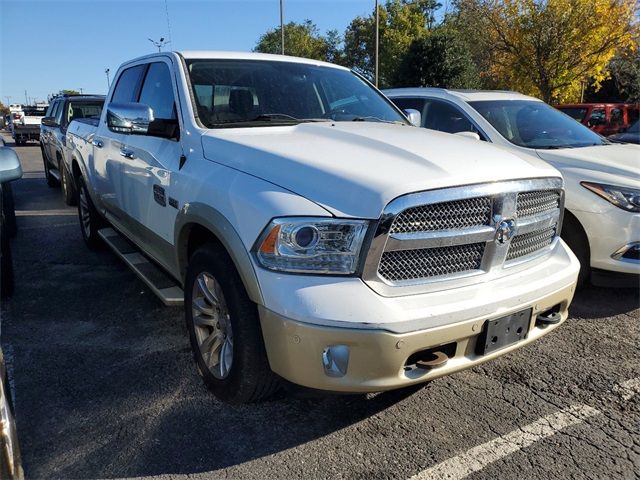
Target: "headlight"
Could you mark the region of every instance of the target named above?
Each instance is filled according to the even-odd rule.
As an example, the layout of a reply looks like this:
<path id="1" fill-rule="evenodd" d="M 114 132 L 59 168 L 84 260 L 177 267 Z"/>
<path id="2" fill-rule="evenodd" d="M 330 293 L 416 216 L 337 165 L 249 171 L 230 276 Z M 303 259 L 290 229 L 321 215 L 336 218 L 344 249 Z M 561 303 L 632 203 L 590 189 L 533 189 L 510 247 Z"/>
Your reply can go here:
<path id="1" fill-rule="evenodd" d="M 600 196 L 614 205 L 622 209 L 632 212 L 640 212 L 640 190 L 632 188 L 609 185 L 589 182 L 581 182 L 581 185 Z"/>
<path id="2" fill-rule="evenodd" d="M 359 255 L 368 225 L 368 221 L 312 218 L 280 218 L 272 221 L 265 230 L 258 241 L 255 253 L 260 264 L 268 269 L 296 273 L 351 274 L 356 271 Z"/>

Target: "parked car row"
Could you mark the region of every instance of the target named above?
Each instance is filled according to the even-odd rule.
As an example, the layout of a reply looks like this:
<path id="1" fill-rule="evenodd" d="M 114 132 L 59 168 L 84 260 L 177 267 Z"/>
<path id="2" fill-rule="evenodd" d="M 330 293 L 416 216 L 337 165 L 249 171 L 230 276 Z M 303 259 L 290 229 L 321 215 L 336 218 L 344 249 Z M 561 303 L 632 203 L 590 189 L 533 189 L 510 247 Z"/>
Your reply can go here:
<path id="1" fill-rule="evenodd" d="M 139 58 L 121 65 L 107 96 L 63 96 L 53 101 L 41 126 L 41 145 L 47 184 L 61 184 L 66 203 L 77 201 L 81 233 L 90 249 L 106 243 L 167 305 L 183 305 L 195 362 L 206 385 L 222 400 L 237 403 L 255 401 L 270 395 L 285 381 L 317 389 L 347 392 L 382 391 L 427 381 L 491 360 L 548 334 L 566 319 L 577 282 L 601 271 L 624 273 L 636 283 L 640 273 L 640 185 L 635 164 L 640 150 L 635 146 L 614 144 L 539 100 L 510 92 L 457 91 L 438 89 L 403 89 L 380 92 L 353 71 L 327 63 L 276 55 L 209 52 L 165 52 Z"/>

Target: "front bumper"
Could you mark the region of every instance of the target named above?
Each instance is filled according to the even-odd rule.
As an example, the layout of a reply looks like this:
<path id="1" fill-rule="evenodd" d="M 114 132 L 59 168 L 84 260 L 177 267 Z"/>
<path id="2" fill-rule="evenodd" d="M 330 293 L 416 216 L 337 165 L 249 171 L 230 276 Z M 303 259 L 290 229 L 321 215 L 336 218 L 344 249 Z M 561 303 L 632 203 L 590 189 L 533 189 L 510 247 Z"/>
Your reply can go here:
<path id="1" fill-rule="evenodd" d="M 489 282 L 420 295 L 401 297 L 381 297 L 358 279 L 345 279 L 282 275 L 260 271 L 261 281 L 264 297 L 272 303 L 259 306 L 261 324 L 270 366 L 273 371 L 293 383 L 316 389 L 347 392 L 364 392 L 388 390 L 426 381 L 480 364 L 528 344 L 553 330 L 559 325 L 536 325 L 536 315 L 558 305 L 562 323 L 568 316 L 568 307 L 573 297 L 579 266 L 577 259 L 561 241 L 547 260 L 526 270 Z M 476 345 L 486 320 L 499 318 L 529 308 L 533 309 L 528 336 L 522 341 L 486 355 L 476 355 Z M 405 369 L 408 359 L 413 353 L 451 343 L 456 345 L 446 365 L 431 370 Z M 323 350 L 332 345 L 343 345 L 349 348 L 348 364 L 345 376 L 328 376 L 323 365 Z"/>
<path id="2" fill-rule="evenodd" d="M 578 219 L 587 233 L 591 256 L 591 268 L 621 273 L 640 275 L 640 261 L 632 258 L 625 258 L 619 254 L 624 248 L 634 244 L 640 242 L 640 214 L 628 212 L 611 205 L 606 211 L 600 213 L 577 211 L 572 212 Z"/>
<path id="3" fill-rule="evenodd" d="M 339 392 L 369 392 L 389 390 L 427 381 L 484 363 L 535 341 L 553 330 L 567 318 L 569 305 L 574 294 L 574 283 L 556 292 L 538 298 L 531 304 L 522 305 L 508 314 L 529 307 L 534 307 L 529 332 L 526 339 L 486 355 L 476 355 L 476 345 L 485 321 L 494 317 L 480 316 L 460 323 L 402 334 L 397 334 L 382 330 L 349 329 L 317 326 L 294 321 L 261 307 L 260 314 L 262 329 L 271 369 L 284 378 L 296 384 L 311 388 Z M 404 369 L 412 353 L 451 343 L 456 343 L 455 352 L 445 365 L 430 370 L 420 369 Z M 341 377 L 327 376 L 322 360 L 323 350 L 332 345 L 346 345 L 349 349 L 349 357 L 345 375 Z M 560 306 L 561 321 L 553 325 L 536 325 L 536 316 L 556 305 Z"/>

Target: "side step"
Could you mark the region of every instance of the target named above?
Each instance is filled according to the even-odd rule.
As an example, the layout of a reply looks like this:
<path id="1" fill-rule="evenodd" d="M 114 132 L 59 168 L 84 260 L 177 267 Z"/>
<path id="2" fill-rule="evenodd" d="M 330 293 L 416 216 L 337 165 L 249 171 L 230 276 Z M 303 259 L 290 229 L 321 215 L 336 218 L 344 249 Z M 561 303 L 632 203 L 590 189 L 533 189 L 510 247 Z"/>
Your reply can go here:
<path id="1" fill-rule="evenodd" d="M 183 305 L 184 299 L 183 291 L 176 281 L 168 275 L 143 255 L 140 253 L 139 249 L 112 228 L 104 228 L 98 231 L 98 234 L 104 241 L 134 272 L 160 299 L 166 306 L 178 306 Z"/>

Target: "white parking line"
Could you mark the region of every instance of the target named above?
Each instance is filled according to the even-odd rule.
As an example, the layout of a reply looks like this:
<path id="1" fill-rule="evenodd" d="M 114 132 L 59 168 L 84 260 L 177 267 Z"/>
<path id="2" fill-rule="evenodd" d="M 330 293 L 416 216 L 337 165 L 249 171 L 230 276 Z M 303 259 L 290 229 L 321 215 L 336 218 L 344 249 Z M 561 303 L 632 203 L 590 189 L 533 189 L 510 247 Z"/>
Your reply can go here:
<path id="1" fill-rule="evenodd" d="M 415 475 L 409 480 L 444 479 L 462 479 L 474 472 L 480 471 L 488 465 L 523 448 L 527 447 L 539 440 L 549 437 L 570 426 L 582 423 L 585 419 L 601 413 L 597 410 L 587 405 L 574 405 L 546 416 L 524 427 L 473 448 L 462 454 L 447 460 Z"/>
<path id="2" fill-rule="evenodd" d="M 628 400 L 640 392 L 640 377 L 638 377 L 633 379 L 626 381 L 621 384 L 615 386 L 613 390 L 614 392 L 619 394 L 624 400 Z"/>

